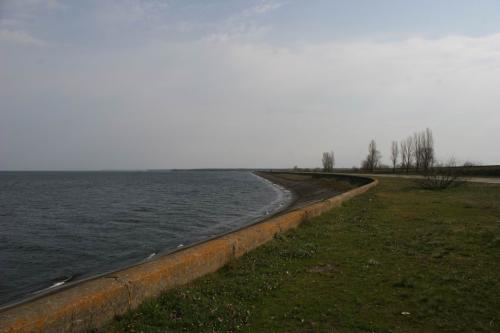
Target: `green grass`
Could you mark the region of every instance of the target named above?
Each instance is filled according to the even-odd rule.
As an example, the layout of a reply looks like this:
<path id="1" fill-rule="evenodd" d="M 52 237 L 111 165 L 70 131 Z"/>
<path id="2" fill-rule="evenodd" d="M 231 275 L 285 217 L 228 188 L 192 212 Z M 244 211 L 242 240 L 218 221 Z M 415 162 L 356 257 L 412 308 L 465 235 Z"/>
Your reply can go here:
<path id="1" fill-rule="evenodd" d="M 442 191 L 419 190 L 409 180 L 381 179 L 379 186 L 333 210 L 304 224 L 296 230 L 285 234 L 219 271 L 143 304 L 139 309 L 115 320 L 105 331 L 110 332 L 400 332 L 500 332 L 500 186 L 475 184 L 467 184 Z"/>
<path id="2" fill-rule="evenodd" d="M 479 165 L 477 166 L 458 166 L 454 167 L 458 174 L 467 177 L 493 177 L 495 178 L 500 177 L 500 165 L 487 165 L 483 166 Z M 333 173 L 334 172 L 343 173 L 370 173 L 369 170 L 346 168 L 342 168 L 340 169 L 334 169 Z M 420 175 L 423 173 L 416 170 L 413 168 L 407 171 L 399 167 L 396 170 L 396 174 L 405 175 Z M 383 168 L 376 169 L 373 173 L 378 174 L 393 174 L 394 172 L 392 168 L 383 167 Z"/>

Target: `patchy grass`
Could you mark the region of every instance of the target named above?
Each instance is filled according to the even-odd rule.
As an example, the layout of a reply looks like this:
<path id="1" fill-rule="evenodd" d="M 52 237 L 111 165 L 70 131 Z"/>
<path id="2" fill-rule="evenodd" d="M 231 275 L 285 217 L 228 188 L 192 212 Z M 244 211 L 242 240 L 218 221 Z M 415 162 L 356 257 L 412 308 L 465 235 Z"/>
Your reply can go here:
<path id="1" fill-rule="evenodd" d="M 219 271 L 143 304 L 139 309 L 115 320 L 104 332 L 392 332 L 500 332 L 500 185 L 467 184 L 442 191 L 430 191 L 417 189 L 411 180 L 391 179 L 383 178 L 378 187 L 332 211 L 311 221 L 256 250 Z"/>

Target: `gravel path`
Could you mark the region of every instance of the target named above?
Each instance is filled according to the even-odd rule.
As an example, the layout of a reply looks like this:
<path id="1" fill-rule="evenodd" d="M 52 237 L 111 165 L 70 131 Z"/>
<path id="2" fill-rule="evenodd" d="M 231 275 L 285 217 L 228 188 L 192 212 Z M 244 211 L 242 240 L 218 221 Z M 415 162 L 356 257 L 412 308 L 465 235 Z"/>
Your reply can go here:
<path id="1" fill-rule="evenodd" d="M 480 183 L 496 184 L 500 184 L 500 178 L 474 177 L 463 177 L 465 178 L 461 178 L 461 180 L 469 182 Z M 349 174 L 352 175 L 356 175 L 370 177 L 394 177 L 412 179 L 420 179 L 424 177 L 422 176 L 416 175 L 412 175 L 390 174 L 379 174 L 373 173 L 375 174 Z"/>

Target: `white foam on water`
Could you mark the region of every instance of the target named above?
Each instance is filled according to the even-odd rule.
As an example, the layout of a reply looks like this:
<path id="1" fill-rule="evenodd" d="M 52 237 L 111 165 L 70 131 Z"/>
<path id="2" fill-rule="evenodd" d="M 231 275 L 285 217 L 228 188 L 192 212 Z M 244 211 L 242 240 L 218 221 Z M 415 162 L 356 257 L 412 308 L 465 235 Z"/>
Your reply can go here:
<path id="1" fill-rule="evenodd" d="M 71 280 L 74 277 L 72 276 L 69 277 L 63 280 L 59 281 L 58 281 L 54 283 L 50 286 L 46 288 L 30 293 L 34 295 L 35 295 L 58 287 L 63 285 L 67 282 Z"/>

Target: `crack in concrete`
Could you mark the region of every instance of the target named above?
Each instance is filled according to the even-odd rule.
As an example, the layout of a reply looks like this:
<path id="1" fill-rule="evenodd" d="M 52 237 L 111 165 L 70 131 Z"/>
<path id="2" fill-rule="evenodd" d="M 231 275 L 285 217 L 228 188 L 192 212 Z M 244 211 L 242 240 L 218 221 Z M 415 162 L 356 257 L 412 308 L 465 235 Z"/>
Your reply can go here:
<path id="1" fill-rule="evenodd" d="M 125 280 L 117 276 L 107 276 L 104 278 L 109 278 L 113 279 L 119 283 L 125 286 L 126 289 L 128 294 L 128 310 L 130 310 L 132 306 L 131 284 L 130 281 L 126 280 Z"/>

